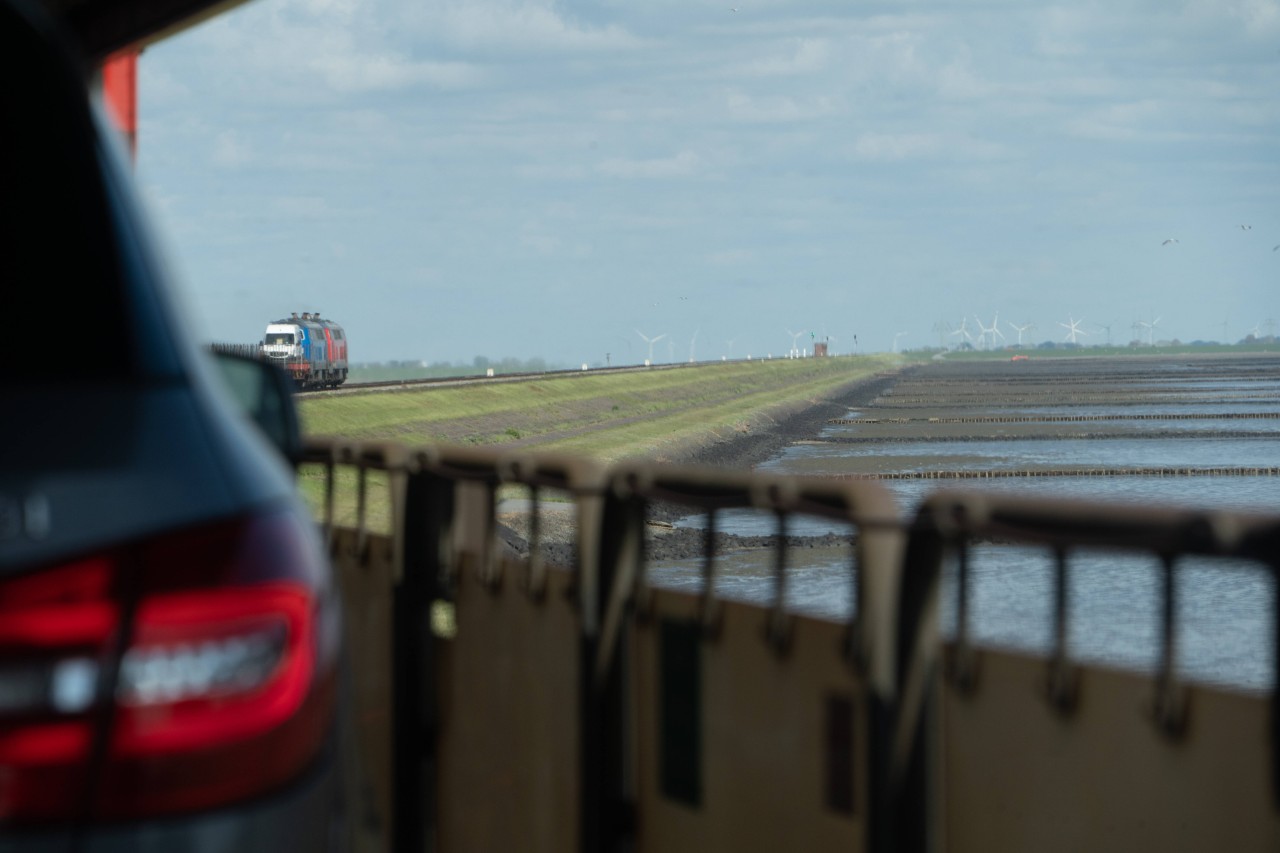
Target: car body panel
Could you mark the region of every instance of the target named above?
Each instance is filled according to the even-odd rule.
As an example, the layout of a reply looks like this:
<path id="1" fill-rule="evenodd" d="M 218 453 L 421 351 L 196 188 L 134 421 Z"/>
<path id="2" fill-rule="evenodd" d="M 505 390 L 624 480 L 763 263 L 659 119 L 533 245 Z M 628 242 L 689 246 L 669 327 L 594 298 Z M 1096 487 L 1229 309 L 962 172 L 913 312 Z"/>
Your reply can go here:
<path id="1" fill-rule="evenodd" d="M 278 570 L 312 618 L 301 646 L 306 695 L 322 697 L 306 707 L 314 724 L 295 763 L 277 765 L 279 776 L 234 763 L 219 769 L 231 779 L 262 782 L 230 788 L 228 795 L 157 810 L 143 794 L 129 804 L 129 822 L 96 820 L 92 799 L 54 788 L 35 813 L 9 812 L 0 828 L 0 850 L 240 850 L 327 849 L 339 840 L 341 769 L 334 747 L 342 721 L 329 704 L 341 654 L 341 620 L 332 573 L 310 514 L 297 495 L 290 464 L 241 410 L 168 289 L 173 279 L 142 217 L 118 146 L 91 104 L 86 85 L 87 35 L 105 45 L 117 36 L 87 24 L 96 13 L 121 14 L 134 3 L 50 3 L 67 12 L 62 32 L 28 0 L 0 0 L 0 67 L 21 84 L 0 89 L 8 131 L 0 175 L 0 278 L 6 285 L 6 344 L 16 353 L 42 355 L 16 369 L 0 392 L 0 582 L 15 590 L 39 588 L 39 570 L 120 548 L 139 555 L 150 542 L 168 541 L 175 550 L 150 576 L 135 572 L 101 591 L 64 591 L 106 603 L 114 634 L 91 647 L 104 663 L 98 671 L 110 674 L 145 635 L 143 611 L 160 599 L 137 578 L 181 585 L 179 601 L 250 599 L 262 588 L 236 581 L 233 570 L 244 552 Z M 181 549 L 208 540 L 185 538 L 233 519 L 259 521 L 282 510 L 297 532 L 284 552 L 265 540 L 261 550 L 234 551 L 199 580 L 182 580 L 187 562 Z M 4 649 L 4 673 L 77 661 L 74 620 L 62 619 L 55 639 L 32 641 L 27 633 Z M 93 725 L 90 746 L 61 760 L 65 772 L 92 791 L 116 757 L 117 736 L 108 725 Z M 0 735 L 20 734 L 70 712 L 38 695 L 16 715 L 0 718 Z M 97 677 L 96 708 L 120 707 L 110 676 Z M 9 787 L 33 766 L 9 752 L 0 775 Z M 21 593 L 2 602 L 12 609 L 62 606 L 61 599 L 24 599 Z M 75 346 L 45 348 L 50 327 L 74 329 Z M 142 4 L 148 10 L 196 12 L 210 7 L 198 2 Z M 200 618 L 174 621 L 173 643 L 187 642 Z M 223 743 L 193 738 L 190 749 L 214 755 Z M 144 17 L 130 26 L 131 39 L 154 31 Z M 169 767 L 181 769 L 179 752 L 162 756 Z"/>

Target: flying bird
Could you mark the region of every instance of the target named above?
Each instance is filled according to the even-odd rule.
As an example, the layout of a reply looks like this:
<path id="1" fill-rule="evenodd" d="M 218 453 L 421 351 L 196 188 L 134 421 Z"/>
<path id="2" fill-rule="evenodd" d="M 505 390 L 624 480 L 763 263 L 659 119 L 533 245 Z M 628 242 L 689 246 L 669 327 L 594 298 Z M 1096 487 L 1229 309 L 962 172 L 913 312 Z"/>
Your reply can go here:
<path id="1" fill-rule="evenodd" d="M 1252 226 L 1247 224 L 1243 224 L 1240 226 L 1242 230 L 1247 231 L 1251 230 Z"/>
<path id="2" fill-rule="evenodd" d="M 1273 252 L 1280 250 L 1280 245 L 1275 245 L 1277 246 L 1273 247 Z"/>
<path id="3" fill-rule="evenodd" d="M 1168 245 L 1172 243 L 1178 243 L 1179 241 L 1174 238 L 1168 238 L 1163 241 L 1161 245 L 1164 246 Z"/>

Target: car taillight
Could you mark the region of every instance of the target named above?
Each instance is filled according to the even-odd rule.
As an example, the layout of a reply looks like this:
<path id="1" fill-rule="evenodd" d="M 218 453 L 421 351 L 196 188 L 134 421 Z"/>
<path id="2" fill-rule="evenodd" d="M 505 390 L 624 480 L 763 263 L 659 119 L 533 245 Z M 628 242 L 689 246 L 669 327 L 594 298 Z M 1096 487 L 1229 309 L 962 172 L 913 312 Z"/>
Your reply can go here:
<path id="1" fill-rule="evenodd" d="M 16 823 L 135 818 L 215 807 L 271 791 L 297 777 L 321 750 L 331 718 L 334 684 L 332 620 L 323 618 L 325 569 L 302 520 L 282 512 L 194 529 L 0 583 L 0 820 Z"/>

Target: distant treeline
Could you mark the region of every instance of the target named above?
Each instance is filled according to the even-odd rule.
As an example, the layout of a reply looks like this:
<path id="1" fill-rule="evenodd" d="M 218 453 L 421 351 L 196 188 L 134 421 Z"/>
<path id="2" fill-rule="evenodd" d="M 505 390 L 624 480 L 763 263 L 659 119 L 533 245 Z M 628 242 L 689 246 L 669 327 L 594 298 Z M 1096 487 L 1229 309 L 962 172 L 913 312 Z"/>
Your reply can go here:
<path id="1" fill-rule="evenodd" d="M 458 363 L 439 361 L 429 363 L 419 360 L 398 360 L 351 364 L 349 380 L 358 382 L 421 378 L 430 378 L 483 375 L 491 368 L 496 375 L 505 374 L 539 372 L 563 368 L 559 365 L 550 364 L 543 358 L 520 359 L 514 358 L 490 359 L 484 356 L 477 356 L 469 363 Z"/>

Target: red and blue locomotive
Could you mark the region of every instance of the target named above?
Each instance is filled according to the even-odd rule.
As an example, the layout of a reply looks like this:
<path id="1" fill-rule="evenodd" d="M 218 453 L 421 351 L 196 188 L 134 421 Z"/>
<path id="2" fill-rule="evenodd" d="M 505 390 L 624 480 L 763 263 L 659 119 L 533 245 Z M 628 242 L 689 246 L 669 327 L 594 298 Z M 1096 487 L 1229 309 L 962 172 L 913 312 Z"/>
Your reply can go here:
<path id="1" fill-rule="evenodd" d="M 270 323 L 267 327 L 262 346 L 263 355 L 283 368 L 301 388 L 336 387 L 344 382 L 348 373 L 347 341 L 342 327 L 333 321 L 324 319 L 317 313 L 295 313 L 291 317 Z"/>

